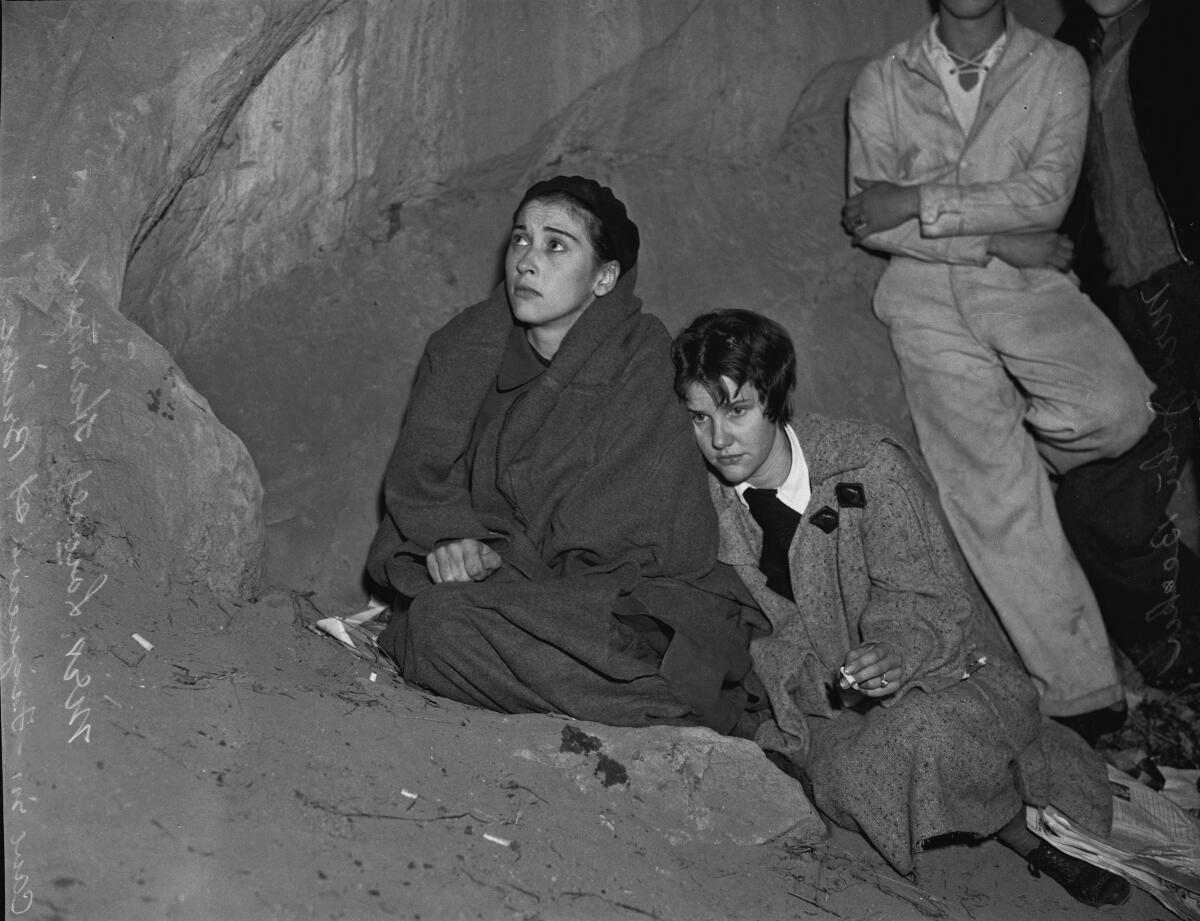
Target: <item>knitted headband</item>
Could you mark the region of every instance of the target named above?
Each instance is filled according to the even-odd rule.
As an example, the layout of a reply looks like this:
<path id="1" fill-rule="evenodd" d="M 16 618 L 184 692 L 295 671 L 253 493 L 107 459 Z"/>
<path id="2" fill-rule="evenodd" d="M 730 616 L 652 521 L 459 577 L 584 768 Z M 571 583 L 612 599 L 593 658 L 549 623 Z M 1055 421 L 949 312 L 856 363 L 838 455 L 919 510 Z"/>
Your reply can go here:
<path id="1" fill-rule="evenodd" d="M 597 218 L 600 226 L 596 246 L 601 260 L 616 259 L 623 274 L 637 263 L 640 238 L 638 228 L 628 216 L 624 205 L 609 188 L 583 176 L 557 176 L 537 183 L 528 189 L 517 208 L 518 214 L 527 202 L 562 195 Z"/>

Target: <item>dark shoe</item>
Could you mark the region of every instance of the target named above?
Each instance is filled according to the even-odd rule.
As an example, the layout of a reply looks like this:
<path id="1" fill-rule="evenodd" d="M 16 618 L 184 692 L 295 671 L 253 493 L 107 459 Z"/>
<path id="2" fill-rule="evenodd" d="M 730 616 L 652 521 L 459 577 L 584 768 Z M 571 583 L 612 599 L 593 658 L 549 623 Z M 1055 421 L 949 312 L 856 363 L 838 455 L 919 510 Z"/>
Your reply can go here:
<path id="1" fill-rule="evenodd" d="M 1039 877 L 1044 873 L 1059 884 L 1076 900 L 1093 907 L 1108 905 L 1121 905 L 1128 900 L 1131 890 L 1129 883 L 1121 877 L 1072 857 L 1043 842 L 1027 855 L 1028 867 L 1032 876 Z"/>
<path id="2" fill-rule="evenodd" d="M 1093 748 L 1100 736 L 1120 730 L 1126 722 L 1128 711 L 1126 704 L 1122 701 L 1109 707 L 1095 710 L 1072 716 L 1056 716 L 1051 718 L 1072 730 L 1082 737 Z"/>

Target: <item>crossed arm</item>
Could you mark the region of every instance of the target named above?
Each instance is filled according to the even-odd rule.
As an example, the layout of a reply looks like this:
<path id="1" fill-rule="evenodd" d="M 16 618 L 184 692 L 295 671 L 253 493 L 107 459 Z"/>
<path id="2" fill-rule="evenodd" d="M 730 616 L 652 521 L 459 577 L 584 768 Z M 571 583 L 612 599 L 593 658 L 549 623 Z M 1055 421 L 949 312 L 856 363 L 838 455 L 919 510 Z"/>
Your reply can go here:
<path id="1" fill-rule="evenodd" d="M 855 182 L 862 191 L 848 198 L 842 210 L 842 226 L 853 238 L 856 244 L 861 245 L 872 234 L 893 229 L 907 221 L 920 218 L 920 185 L 904 186 L 882 180 L 870 181 L 855 177 Z M 1054 231 L 1014 232 L 988 234 L 983 243 L 984 253 L 1019 268 L 1049 267 L 1063 271 L 1069 270 L 1074 254 L 1074 245 L 1068 237 Z"/>
<path id="2" fill-rule="evenodd" d="M 1081 163 L 1087 119 L 1089 86 L 1086 68 L 1078 54 L 1054 59 L 1039 82 L 1024 90 L 1048 89 L 1045 107 L 1028 116 L 1037 119 L 1035 135 L 1022 134 L 1030 148 L 1012 172 L 989 181 L 961 181 L 959 163 L 952 157 L 940 164 L 927 162 L 929 151 L 936 150 L 937 138 L 914 137 L 901 108 L 905 93 L 894 81 L 901 79 L 881 61 L 869 64 L 858 77 L 850 97 L 849 193 L 842 211 L 842 226 L 857 244 L 895 254 L 951 264 L 985 265 L 993 256 L 1021 268 L 1046 266 L 1066 270 L 1074 253 L 1071 242 L 1056 231 L 1069 202 Z M 925 165 L 913 166 L 913 148 L 926 152 Z"/>

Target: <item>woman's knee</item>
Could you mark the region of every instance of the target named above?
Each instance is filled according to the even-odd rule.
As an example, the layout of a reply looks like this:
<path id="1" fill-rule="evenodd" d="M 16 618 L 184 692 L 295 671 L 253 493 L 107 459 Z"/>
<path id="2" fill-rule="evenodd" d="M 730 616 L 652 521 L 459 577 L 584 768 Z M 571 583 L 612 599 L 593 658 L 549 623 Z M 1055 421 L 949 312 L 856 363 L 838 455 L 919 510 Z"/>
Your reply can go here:
<path id="1" fill-rule="evenodd" d="M 465 633 L 473 629 L 470 623 L 469 611 L 470 607 L 462 592 L 456 590 L 456 586 L 446 585 L 425 591 L 416 598 L 406 614 L 407 645 L 410 653 L 415 653 L 423 659 L 436 659 L 444 655 L 453 655 L 455 650 L 461 647 Z"/>

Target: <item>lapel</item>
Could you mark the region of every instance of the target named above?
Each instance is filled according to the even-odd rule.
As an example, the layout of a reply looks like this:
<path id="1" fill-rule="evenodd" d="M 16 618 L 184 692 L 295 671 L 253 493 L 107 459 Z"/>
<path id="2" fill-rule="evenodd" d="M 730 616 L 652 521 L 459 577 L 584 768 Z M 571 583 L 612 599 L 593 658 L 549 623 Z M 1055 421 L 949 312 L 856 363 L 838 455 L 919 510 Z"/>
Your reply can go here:
<path id="1" fill-rule="evenodd" d="M 967 137 L 967 146 L 971 144 L 995 109 L 999 101 L 1005 97 L 1025 74 L 1035 50 L 1034 33 L 1017 21 L 1010 11 L 1006 11 L 1006 43 L 996 64 L 986 76 L 978 110 L 970 132 Z"/>
<path id="2" fill-rule="evenodd" d="M 733 566 L 772 625 L 774 638 L 793 652 L 812 651 L 826 670 L 835 671 L 847 650 L 846 619 L 838 589 L 839 544 L 842 536 L 841 525 L 827 532 L 813 523 L 812 514 L 827 505 L 837 508 L 833 482 L 826 482 L 831 464 L 825 453 L 827 420 L 809 414 L 792 422 L 809 468 L 812 497 L 790 545 L 788 556 L 795 602 L 791 602 L 766 587 L 766 579 L 758 567 L 762 545 L 762 531 L 736 493 L 710 473 L 714 503 L 717 507 L 720 530 L 719 559 Z"/>
<path id="3" fill-rule="evenodd" d="M 871 498 L 862 494 L 860 469 L 869 461 L 877 436 L 866 431 L 861 423 L 844 420 L 832 420 L 816 414 L 802 414 L 792 421 L 809 469 L 811 499 L 789 553 L 794 592 L 815 649 L 827 669 L 839 667 L 850 644 L 850 626 L 858 612 L 847 612 L 846 603 L 857 604 L 850 583 L 862 572 L 861 509 Z M 814 523 L 822 513 L 835 517 L 836 526 L 827 530 Z"/>
<path id="4" fill-rule="evenodd" d="M 1031 56 L 1035 53 L 1034 33 L 1018 21 L 1007 9 L 1005 15 L 1006 43 L 1000 57 L 993 69 L 986 76 L 977 114 L 965 144 L 969 145 L 998 103 L 1022 76 Z M 939 77 L 924 51 L 927 27 L 911 38 L 900 54 L 901 61 L 905 67 L 932 83 L 940 93 L 945 94 Z"/>
<path id="5" fill-rule="evenodd" d="M 922 30 L 910 38 L 899 55 L 900 61 L 907 69 L 919 75 L 928 81 L 941 92 L 942 85 L 937 73 L 928 59 L 925 49 L 926 36 L 929 28 L 928 20 Z"/>

